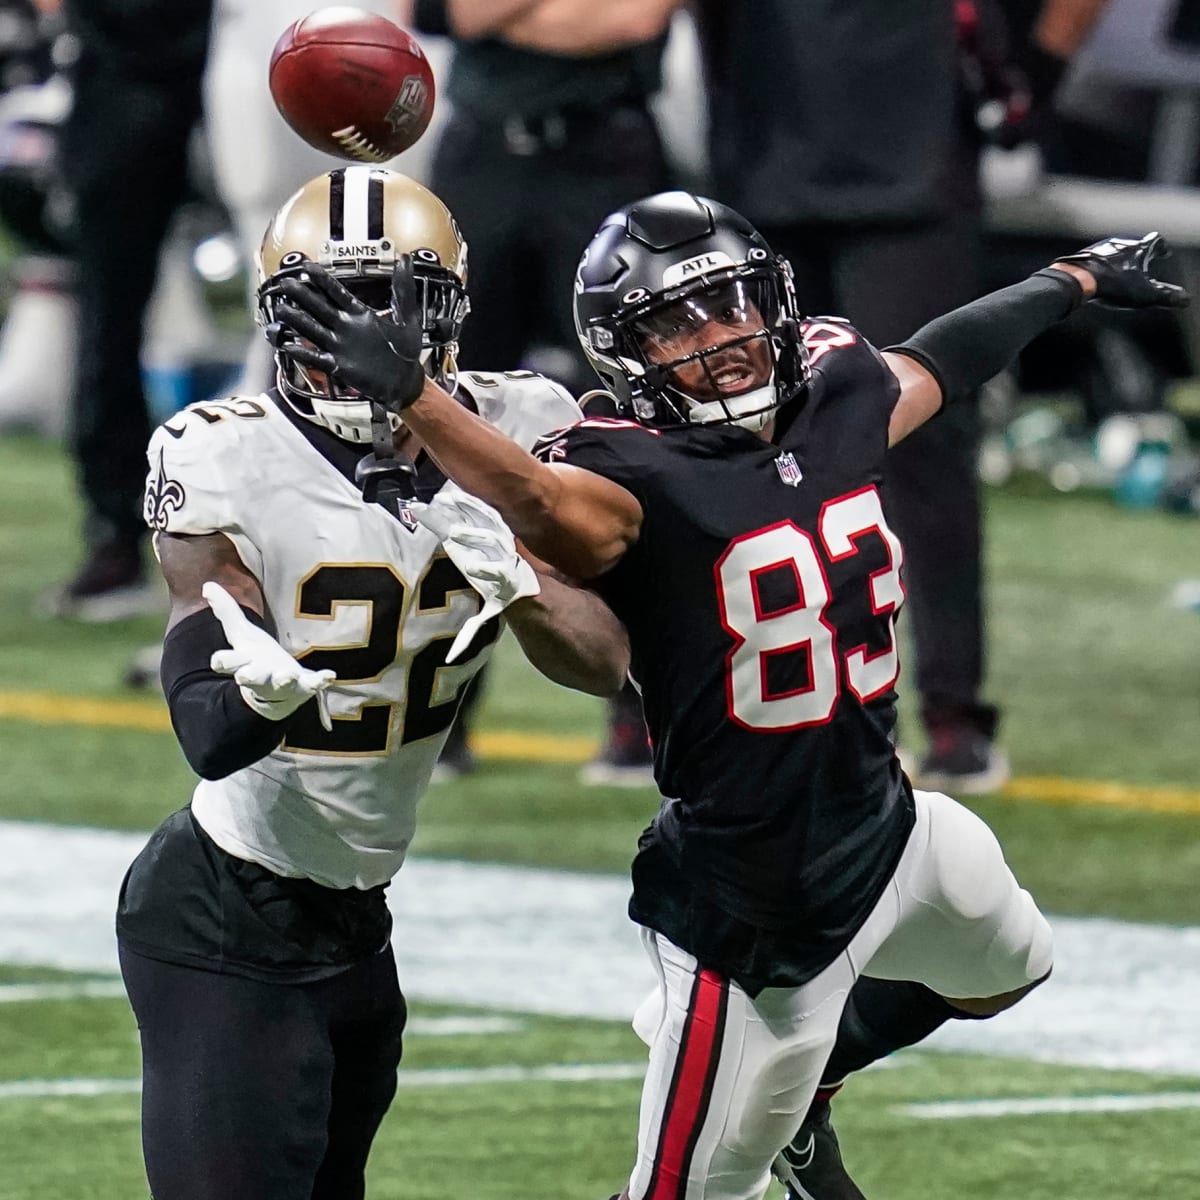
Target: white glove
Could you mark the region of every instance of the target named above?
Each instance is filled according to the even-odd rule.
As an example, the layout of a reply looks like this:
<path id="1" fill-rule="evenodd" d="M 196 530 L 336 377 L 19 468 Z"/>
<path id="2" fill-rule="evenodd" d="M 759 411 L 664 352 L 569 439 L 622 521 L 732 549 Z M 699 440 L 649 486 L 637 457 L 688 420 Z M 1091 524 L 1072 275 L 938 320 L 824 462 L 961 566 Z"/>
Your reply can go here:
<path id="1" fill-rule="evenodd" d="M 218 583 L 210 581 L 203 584 L 201 591 L 221 625 L 232 649 L 215 651 L 211 659 L 211 668 L 218 673 L 233 676 L 247 705 L 262 716 L 275 721 L 284 720 L 315 695 L 320 719 L 326 731 L 333 728 L 324 691 L 336 677 L 333 670 L 315 671 L 305 668 L 268 633 L 248 620 L 235 599 Z"/>
<path id="2" fill-rule="evenodd" d="M 451 483 L 446 483 L 429 504 L 413 503 L 408 507 L 418 521 L 440 538 L 448 556 L 484 601 L 480 612 L 466 622 L 457 635 L 446 657 L 446 663 L 453 662 L 470 644 L 479 627 L 500 613 L 517 599 L 539 595 L 540 587 L 534 568 L 516 551 L 514 535 L 495 508 Z"/>

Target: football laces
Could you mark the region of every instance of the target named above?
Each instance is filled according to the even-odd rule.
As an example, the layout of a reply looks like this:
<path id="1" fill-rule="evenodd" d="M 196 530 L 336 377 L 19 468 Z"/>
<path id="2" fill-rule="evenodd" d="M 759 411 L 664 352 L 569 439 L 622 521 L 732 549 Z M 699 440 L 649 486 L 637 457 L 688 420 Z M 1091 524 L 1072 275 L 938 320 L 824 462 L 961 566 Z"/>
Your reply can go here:
<path id="1" fill-rule="evenodd" d="M 387 160 L 389 156 L 374 143 L 367 139 L 356 126 L 349 126 L 333 132 L 332 136 L 347 155 L 359 161 L 381 163 Z"/>

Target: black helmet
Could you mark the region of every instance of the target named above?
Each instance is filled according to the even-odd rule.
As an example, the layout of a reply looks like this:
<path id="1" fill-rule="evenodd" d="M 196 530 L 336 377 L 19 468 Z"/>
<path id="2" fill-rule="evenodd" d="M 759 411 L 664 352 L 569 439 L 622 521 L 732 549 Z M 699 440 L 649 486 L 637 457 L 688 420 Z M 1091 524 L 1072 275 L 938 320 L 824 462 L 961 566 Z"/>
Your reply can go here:
<path id="1" fill-rule="evenodd" d="M 585 251 L 576 274 L 574 305 L 576 329 L 587 358 L 615 396 L 621 413 L 647 424 L 732 423 L 761 429 L 775 409 L 802 394 L 811 373 L 802 340 L 790 265 L 774 253 L 748 220 L 718 202 L 677 190 L 642 199 L 607 217 Z M 716 338 L 698 339 L 700 330 L 719 333 Z"/>

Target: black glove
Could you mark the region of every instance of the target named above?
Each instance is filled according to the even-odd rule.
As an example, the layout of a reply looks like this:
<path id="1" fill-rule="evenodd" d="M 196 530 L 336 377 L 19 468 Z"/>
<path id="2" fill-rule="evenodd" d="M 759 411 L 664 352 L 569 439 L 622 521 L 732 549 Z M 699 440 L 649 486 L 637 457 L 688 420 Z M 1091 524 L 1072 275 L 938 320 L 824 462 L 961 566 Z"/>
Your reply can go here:
<path id="1" fill-rule="evenodd" d="M 397 259 L 391 279 L 391 319 L 374 311 L 343 286 L 333 275 L 316 263 L 305 266 L 303 276 L 284 277 L 275 284 L 282 299 L 275 305 L 275 320 L 266 335 L 286 357 L 323 372 L 397 414 L 419 397 L 427 377 L 421 364 L 423 321 L 410 255 L 404 254 Z"/>
<path id="2" fill-rule="evenodd" d="M 1096 281 L 1097 289 L 1093 299 L 1101 303 L 1122 308 L 1138 308 L 1158 306 L 1185 307 L 1191 299 L 1183 288 L 1153 278 L 1149 273 L 1151 262 L 1169 252 L 1163 237 L 1155 231 L 1139 239 L 1111 238 L 1092 244 L 1076 254 L 1060 256 L 1055 262 L 1074 263 L 1088 270 Z"/>

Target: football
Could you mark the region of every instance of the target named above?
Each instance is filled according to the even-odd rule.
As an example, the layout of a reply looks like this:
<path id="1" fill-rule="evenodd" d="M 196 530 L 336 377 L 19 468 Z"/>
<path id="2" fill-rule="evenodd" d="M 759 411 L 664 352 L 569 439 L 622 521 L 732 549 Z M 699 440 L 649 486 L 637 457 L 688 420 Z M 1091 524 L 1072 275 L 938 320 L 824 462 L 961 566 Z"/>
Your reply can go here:
<path id="1" fill-rule="evenodd" d="M 408 32 L 384 17 L 354 7 L 336 6 L 320 9 L 293 23 L 278 40 L 270 58 L 269 87 L 278 110 L 291 128 L 312 146 L 332 155 L 360 162 L 384 162 L 412 146 L 427 128 L 435 105 L 435 84 L 431 66 L 422 48 Z"/>

